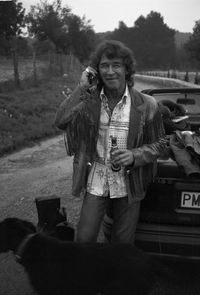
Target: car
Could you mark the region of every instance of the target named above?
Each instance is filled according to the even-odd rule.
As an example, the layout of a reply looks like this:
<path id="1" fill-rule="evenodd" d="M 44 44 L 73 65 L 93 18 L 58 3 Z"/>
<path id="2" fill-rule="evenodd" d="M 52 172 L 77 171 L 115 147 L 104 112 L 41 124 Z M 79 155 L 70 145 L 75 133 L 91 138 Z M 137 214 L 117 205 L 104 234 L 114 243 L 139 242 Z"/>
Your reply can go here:
<path id="1" fill-rule="evenodd" d="M 141 208 L 139 220 L 136 233 L 136 239 L 135 243 L 137 247 L 151 254 L 172 257 L 182 257 L 196 260 L 200 259 L 200 88 L 196 87 L 192 88 L 180 88 L 147 89 L 142 92 L 152 96 L 161 104 L 169 106 L 178 106 L 181 114 L 169 108 L 169 112 L 171 125 L 166 121 L 167 136 L 169 140 L 168 150 L 157 162 L 157 173 L 155 179 L 151 184 L 144 199 L 141 203 Z M 187 136 L 191 140 L 189 144 L 186 142 Z M 191 162 L 195 167 L 191 168 Z M 180 122 L 185 123 L 180 126 Z"/>

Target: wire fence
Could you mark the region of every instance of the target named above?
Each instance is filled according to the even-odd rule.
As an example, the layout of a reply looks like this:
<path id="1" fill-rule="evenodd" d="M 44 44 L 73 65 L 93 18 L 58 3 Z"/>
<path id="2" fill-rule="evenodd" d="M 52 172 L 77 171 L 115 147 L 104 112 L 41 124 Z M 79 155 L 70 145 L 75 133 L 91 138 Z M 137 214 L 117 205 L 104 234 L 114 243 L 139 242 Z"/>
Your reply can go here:
<path id="1" fill-rule="evenodd" d="M 20 82 L 26 79 L 31 79 L 36 84 L 40 79 L 47 78 L 53 76 L 61 76 L 65 74 L 69 74 L 71 72 L 80 72 L 82 68 L 82 65 L 76 57 L 72 55 L 66 55 L 60 54 L 50 53 L 43 55 L 37 55 L 39 56 L 34 55 L 26 57 L 16 57 L 7 59 L 0 56 L 0 83 L 11 81 L 16 82 L 16 74 L 20 84 Z"/>
<path id="2" fill-rule="evenodd" d="M 73 55 L 56 54 L 56 53 L 49 52 L 48 54 L 40 55 L 33 55 L 26 57 L 18 57 L 13 52 L 13 57 L 8 59 L 4 57 L 0 56 L 0 92 L 4 92 L 5 89 L 9 90 L 11 84 L 17 86 L 19 86 L 22 82 L 28 85 L 32 84 L 35 85 L 39 84 L 41 80 L 47 80 L 54 76 L 61 76 L 70 74 L 70 76 L 76 75 L 82 71 L 83 66 L 77 58 Z M 140 71 L 139 74 L 152 76 L 156 76 L 166 78 L 172 78 L 181 80 L 189 82 L 200 85 L 200 74 L 197 70 L 196 72 L 188 71 L 183 72 L 175 70 L 170 70 L 166 71 Z"/>
<path id="3" fill-rule="evenodd" d="M 195 84 L 200 84 L 200 72 L 196 71 L 184 71 L 186 72 L 175 70 L 171 69 L 173 70 L 163 71 L 159 71 L 161 70 L 155 71 L 141 71 L 140 74 L 143 75 L 153 76 L 157 77 L 170 78 L 176 79 L 188 82 Z"/>

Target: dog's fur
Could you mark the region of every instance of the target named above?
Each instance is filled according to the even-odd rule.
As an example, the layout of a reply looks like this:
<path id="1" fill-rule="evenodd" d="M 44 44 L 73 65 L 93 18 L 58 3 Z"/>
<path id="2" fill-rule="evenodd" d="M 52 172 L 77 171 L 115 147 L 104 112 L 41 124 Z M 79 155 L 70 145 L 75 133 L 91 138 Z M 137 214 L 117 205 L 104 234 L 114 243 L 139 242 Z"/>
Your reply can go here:
<path id="1" fill-rule="evenodd" d="M 127 244 L 102 244 L 96 243 L 88 244 L 84 244 L 73 242 L 64 242 L 41 233 L 36 233 L 36 229 L 32 223 L 14 218 L 8 218 L 0 223 L 0 252 L 6 252 L 10 250 L 17 254 L 19 247 L 23 242 L 27 235 L 34 233 L 23 248 L 21 255 L 21 263 L 25 269 L 35 290 L 41 295 L 88 295 L 92 294 L 111 295 L 131 295 L 180 294 L 191 294 L 189 293 L 185 293 L 187 288 L 184 284 L 187 284 L 182 277 L 181 272 L 179 276 L 174 269 L 175 265 L 166 265 L 146 254 Z M 192 294 L 200 294 L 200 290 L 196 293 L 193 287 Z M 192 283 L 187 279 L 188 285 Z"/>

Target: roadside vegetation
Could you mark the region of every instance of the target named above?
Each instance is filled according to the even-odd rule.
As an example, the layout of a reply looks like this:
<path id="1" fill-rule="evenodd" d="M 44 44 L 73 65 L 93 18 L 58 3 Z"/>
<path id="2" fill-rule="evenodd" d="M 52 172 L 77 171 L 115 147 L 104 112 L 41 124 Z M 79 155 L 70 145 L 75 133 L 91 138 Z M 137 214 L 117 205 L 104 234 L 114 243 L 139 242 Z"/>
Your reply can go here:
<path id="1" fill-rule="evenodd" d="M 18 149 L 22 147 L 29 146 L 37 142 L 41 139 L 47 138 L 59 134 L 59 130 L 54 125 L 54 120 L 56 111 L 63 98 L 62 92 L 66 84 L 71 90 L 75 85 L 78 78 L 77 73 L 66 78 L 55 77 L 50 80 L 43 83 L 37 87 L 32 87 L 27 89 L 9 92 L 4 94 L 0 94 L 0 156 Z"/>

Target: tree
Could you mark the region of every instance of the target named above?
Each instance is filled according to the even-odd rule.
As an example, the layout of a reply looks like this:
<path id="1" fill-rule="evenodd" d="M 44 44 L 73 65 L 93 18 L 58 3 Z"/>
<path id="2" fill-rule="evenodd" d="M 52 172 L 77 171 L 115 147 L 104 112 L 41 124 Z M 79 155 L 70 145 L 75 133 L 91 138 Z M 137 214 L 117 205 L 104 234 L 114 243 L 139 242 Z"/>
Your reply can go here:
<path id="1" fill-rule="evenodd" d="M 16 46 L 18 55 L 22 56 L 24 57 L 32 54 L 32 49 L 29 43 L 27 38 L 24 38 L 19 36 L 16 41 Z"/>
<path id="2" fill-rule="evenodd" d="M 10 53 L 11 48 L 16 45 L 16 39 L 19 38 L 22 33 L 22 28 L 26 27 L 25 26 L 24 19 L 25 14 L 25 10 L 23 7 L 21 2 L 18 3 L 17 0 L 13 0 L 11 1 L 0 1 L 0 37 L 1 51 L 5 53 L 7 55 L 11 54 Z"/>
<path id="3" fill-rule="evenodd" d="M 46 40 L 50 40 L 55 46 L 57 52 L 71 53 L 76 55 L 81 61 L 88 58 L 90 53 L 93 48 L 94 38 L 94 32 L 91 25 L 89 20 L 88 22 L 85 17 L 81 18 L 76 15 L 71 13 L 71 10 L 67 6 L 62 8 L 60 0 L 58 0 L 50 4 L 46 1 L 42 2 L 36 6 L 32 6 L 31 10 L 27 16 L 26 20 L 28 27 L 29 33 L 41 41 Z"/>
<path id="4" fill-rule="evenodd" d="M 33 48 L 35 53 L 38 55 L 46 54 L 47 52 L 51 53 L 49 52 L 54 52 L 55 50 L 55 45 L 48 39 L 43 41 L 37 40 L 39 39 L 34 39 L 33 44 L 32 42 L 32 46 Z"/>
<path id="5" fill-rule="evenodd" d="M 94 47 L 95 41 L 95 34 L 93 30 L 89 20 L 85 20 L 87 19 L 85 17 L 81 18 L 76 15 L 72 14 L 69 16 L 68 23 L 68 32 L 66 40 L 63 40 L 65 44 L 65 51 L 67 51 L 73 54 L 79 58 L 81 62 L 88 59 L 90 54 L 92 51 Z"/>
<path id="6" fill-rule="evenodd" d="M 151 11 L 146 18 L 142 16 L 138 18 L 135 23 L 135 28 L 134 26 L 133 32 L 135 40 L 134 44 L 135 46 L 135 53 L 138 57 L 138 62 L 142 67 L 153 68 L 168 68 L 172 66 L 174 62 L 176 51 L 174 37 L 175 31 L 167 26 L 164 22 L 163 18 L 159 13 Z"/>
<path id="7" fill-rule="evenodd" d="M 22 32 L 21 28 L 25 26 L 24 22 L 24 18 L 25 10 L 22 6 L 22 2 L 17 3 L 17 0 L 13 0 L 11 1 L 0 1 L 0 36 L 3 37 L 8 40 L 9 39 L 15 36 L 19 36 Z"/>
<path id="8" fill-rule="evenodd" d="M 185 45 L 185 49 L 188 51 L 192 58 L 200 62 L 200 20 L 195 22 L 195 25 L 193 29 L 193 33 L 189 40 Z"/>
<path id="9" fill-rule="evenodd" d="M 18 44 L 22 44 L 18 41 L 22 32 L 22 28 L 25 27 L 24 20 L 25 10 L 22 6 L 21 2 L 18 3 L 17 0 L 13 0 L 11 1 L 0 1 L 0 43 L 4 50 L 7 56 L 12 52 L 13 60 L 14 73 L 15 85 L 18 87 L 20 84 L 18 68 L 17 47 Z"/>
<path id="10" fill-rule="evenodd" d="M 62 9 L 60 0 L 57 0 L 50 4 L 46 1 L 41 2 L 35 6 L 31 6 L 31 10 L 26 17 L 26 21 L 28 29 L 30 36 L 36 37 L 38 40 L 43 41 L 49 39 L 56 47 L 58 52 L 60 48 L 59 40 L 66 32 L 66 28 L 65 26 L 66 20 L 70 12 L 70 10 L 67 6 Z"/>
<path id="11" fill-rule="evenodd" d="M 129 28 L 121 21 L 118 29 L 113 32 L 109 37 L 119 40 L 123 42 L 132 49 L 137 61 L 138 68 L 142 69 L 159 68 L 168 68 L 172 66 L 175 61 L 176 51 L 175 43 L 174 38 L 175 31 L 171 29 L 165 24 L 162 16 L 156 12 L 152 11 L 145 17 L 141 15 L 135 22 L 133 27 Z"/>
<path id="12" fill-rule="evenodd" d="M 109 38 L 113 39 L 118 40 L 128 45 L 129 41 L 130 33 L 129 34 L 129 29 L 126 24 L 122 21 L 119 21 L 118 28 L 114 30 L 115 31 L 111 33 L 109 37 Z"/>

